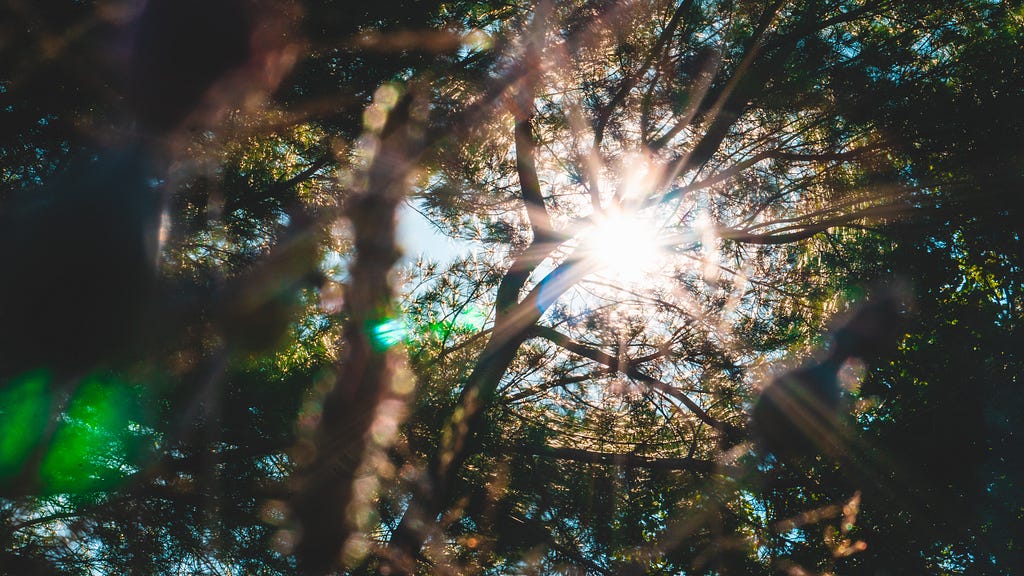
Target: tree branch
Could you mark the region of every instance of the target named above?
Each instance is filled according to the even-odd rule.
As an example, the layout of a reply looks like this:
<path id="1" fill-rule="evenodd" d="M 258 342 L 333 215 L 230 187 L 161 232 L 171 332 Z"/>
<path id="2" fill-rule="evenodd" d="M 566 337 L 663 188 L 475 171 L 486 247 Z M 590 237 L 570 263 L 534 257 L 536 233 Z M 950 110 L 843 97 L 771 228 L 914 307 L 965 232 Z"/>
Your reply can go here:
<path id="1" fill-rule="evenodd" d="M 711 416 L 695 402 L 675 387 L 642 373 L 636 366 L 621 362 L 618 358 L 601 350 L 578 342 L 552 328 L 545 326 L 535 326 L 531 332 L 533 336 L 544 338 L 568 351 L 596 362 L 621 372 L 632 379 L 639 381 L 667 394 L 680 402 L 702 421 L 724 434 L 733 435 L 744 435 L 742 430 L 730 424 L 722 422 Z"/>
<path id="2" fill-rule="evenodd" d="M 549 215 L 545 207 L 543 196 L 541 191 L 534 158 L 534 153 L 536 145 L 533 139 L 531 123 L 529 117 L 517 121 L 515 125 L 515 137 L 516 165 L 523 199 L 526 205 L 527 215 L 533 234 L 533 243 L 543 242 L 548 239 L 553 228 Z"/>
<path id="3" fill-rule="evenodd" d="M 851 214 L 841 215 L 801 226 L 793 225 L 767 233 L 753 233 L 747 230 L 740 230 L 723 227 L 716 230 L 716 235 L 721 238 L 747 244 L 770 245 L 777 245 L 797 242 L 809 238 L 838 226 L 851 224 L 856 221 L 874 216 L 886 216 L 894 214 L 906 207 L 900 204 L 891 203 L 864 209 Z"/>
<path id="4" fill-rule="evenodd" d="M 761 15 L 743 58 L 707 112 L 707 116 L 711 119 L 703 135 L 689 152 L 678 156 L 669 162 L 663 171 L 658 189 L 664 188 L 680 174 L 693 167 L 700 166 L 707 162 L 721 145 L 728 133 L 747 107 L 750 99 L 764 88 L 768 81 L 781 67 L 796 42 L 795 38 L 777 52 L 768 51 L 768 56 L 761 58 L 764 53 L 765 35 L 785 0 L 776 0 Z M 654 150 L 668 143 L 667 134 L 650 145 Z M 687 114 L 686 125 L 697 113 L 696 107 L 691 114 Z M 669 134 L 674 134 L 683 129 L 685 125 L 672 129 Z"/>
<path id="5" fill-rule="evenodd" d="M 659 201 L 664 202 L 672 200 L 694 191 L 704 189 L 729 180 L 736 177 L 749 168 L 765 160 L 772 159 L 785 160 L 795 162 L 845 162 L 855 159 L 881 147 L 879 143 L 841 152 L 805 153 L 789 152 L 777 149 L 760 152 L 727 168 L 721 170 L 715 174 L 704 179 L 672 190 L 666 194 Z"/>
<path id="6" fill-rule="evenodd" d="M 602 108 L 595 122 L 593 147 L 597 150 L 602 142 L 605 129 L 615 108 L 621 104 L 651 66 L 654 60 L 677 30 L 683 15 L 693 5 L 693 0 L 684 0 L 676 9 L 667 25 L 659 35 L 654 45 L 644 60 L 630 75 L 623 79 L 622 83 L 607 105 Z"/>
<path id="7" fill-rule="evenodd" d="M 355 476 L 369 445 L 368 432 L 377 414 L 377 406 L 389 394 L 394 364 L 387 345 L 374 340 L 374 328 L 387 321 L 392 311 L 392 291 L 389 275 L 399 253 L 396 243 L 396 210 L 405 196 L 407 176 L 414 166 L 421 149 L 411 125 L 417 95 L 409 93 L 402 98 L 391 112 L 380 136 L 380 149 L 369 169 L 367 189 L 350 203 L 348 215 L 354 229 L 356 256 L 350 268 L 351 278 L 345 301 L 349 318 L 344 327 L 346 356 L 337 368 L 338 382 L 325 398 L 320 423 L 315 434 L 316 457 L 302 470 L 293 509 L 303 532 L 295 552 L 300 571 L 311 576 L 326 574 L 337 564 L 344 544 L 354 529 L 348 510 L 354 496 Z"/>
<path id="8" fill-rule="evenodd" d="M 564 447 L 519 445 L 508 447 L 507 451 L 512 453 L 593 464 L 616 466 L 627 468 L 642 468 L 656 470 L 668 470 L 687 471 L 697 473 L 725 473 L 731 475 L 730 471 L 734 473 L 739 471 L 723 467 L 715 461 L 698 459 L 690 457 L 650 457 L 633 454 L 612 453 L 592 451 L 583 449 Z"/>
<path id="9" fill-rule="evenodd" d="M 423 527 L 432 525 L 447 503 L 450 488 L 465 460 L 479 449 L 478 431 L 483 424 L 484 412 L 493 402 L 499 383 L 511 364 L 519 348 L 530 337 L 530 329 L 556 300 L 590 271 L 590 263 L 585 260 L 570 259 L 557 267 L 538 283 L 518 304 L 497 316 L 491 337 L 469 377 L 460 396 L 459 407 L 445 427 L 440 448 L 432 458 L 428 470 L 429 483 L 420 486 L 392 537 L 389 548 L 394 557 L 385 559 L 391 572 L 405 573 L 409 572 L 426 536 Z"/>

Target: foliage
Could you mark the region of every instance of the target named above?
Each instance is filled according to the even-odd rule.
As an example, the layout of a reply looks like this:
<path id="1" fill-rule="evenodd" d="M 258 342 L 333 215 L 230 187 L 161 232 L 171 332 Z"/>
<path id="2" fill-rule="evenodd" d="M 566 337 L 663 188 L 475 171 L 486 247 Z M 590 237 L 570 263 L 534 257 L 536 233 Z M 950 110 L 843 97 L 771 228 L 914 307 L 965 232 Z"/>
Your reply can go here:
<path id="1" fill-rule="evenodd" d="M 99 1 L 3 8 L 0 68 L 0 253 L 9 283 L 0 293 L 0 571 L 21 574 L 303 573 L 1004 574 L 1024 563 L 1018 528 L 1024 508 L 1020 458 L 1021 242 L 1015 196 L 1023 180 L 1024 8 L 1013 2 L 778 1 L 352 2 L 315 1 L 224 2 L 246 13 L 224 38 L 159 30 L 150 44 L 131 43 L 139 5 Z M 763 388 L 778 375 L 820 357 L 846 315 L 885 287 L 905 286 L 907 326 L 897 348 L 841 369 L 843 454 L 772 455 L 752 435 L 747 419 Z M 150 62 L 197 84 L 161 94 L 169 104 L 138 103 L 139 86 L 134 51 L 178 48 L 192 56 L 204 41 L 235 50 L 191 73 L 162 56 Z M 396 221 L 422 218 L 455 242 L 459 254 L 432 254 L 396 244 Z M 148 240 L 160 237 L 159 258 L 148 262 Z"/>

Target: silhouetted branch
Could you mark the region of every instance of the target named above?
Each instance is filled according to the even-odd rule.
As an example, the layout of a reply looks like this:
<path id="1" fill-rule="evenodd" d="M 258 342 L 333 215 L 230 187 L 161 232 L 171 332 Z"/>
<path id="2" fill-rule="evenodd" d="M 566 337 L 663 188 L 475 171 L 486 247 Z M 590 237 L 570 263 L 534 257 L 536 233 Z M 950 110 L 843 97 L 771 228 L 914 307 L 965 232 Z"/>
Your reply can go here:
<path id="1" fill-rule="evenodd" d="M 615 109 L 624 102 L 629 93 L 636 85 L 642 77 L 650 68 L 655 58 L 659 55 L 678 28 L 684 14 L 693 4 L 693 0 L 684 0 L 676 9 L 668 23 L 659 35 L 654 45 L 648 53 L 643 62 L 626 77 L 610 101 L 600 109 L 594 124 L 594 140 L 593 145 L 595 149 L 599 148 L 603 140 L 604 131 Z"/>
<path id="2" fill-rule="evenodd" d="M 737 475 L 740 469 L 725 468 L 713 461 L 686 457 L 649 457 L 632 454 L 611 453 L 564 447 L 518 445 L 507 448 L 509 452 L 528 455 L 593 464 L 616 466 L 627 468 L 643 468 L 657 470 L 673 470 L 700 473 L 721 473 L 729 475 Z"/>
<path id="3" fill-rule="evenodd" d="M 719 421 L 709 414 L 695 402 L 675 387 L 642 373 L 635 365 L 621 362 L 619 358 L 593 347 L 578 342 L 552 328 L 545 326 L 536 326 L 532 331 L 532 335 L 543 338 L 569 351 L 621 372 L 631 378 L 648 385 L 669 395 L 679 401 L 701 420 L 715 429 L 727 434 L 742 434 L 741 430 L 729 424 Z"/>

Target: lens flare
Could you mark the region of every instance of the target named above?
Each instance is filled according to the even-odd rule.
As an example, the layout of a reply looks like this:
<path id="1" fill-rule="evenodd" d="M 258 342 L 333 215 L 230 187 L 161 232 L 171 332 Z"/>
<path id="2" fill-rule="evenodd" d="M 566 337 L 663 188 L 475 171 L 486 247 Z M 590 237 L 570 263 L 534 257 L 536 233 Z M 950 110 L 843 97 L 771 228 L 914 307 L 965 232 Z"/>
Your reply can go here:
<path id="1" fill-rule="evenodd" d="M 379 351 L 386 350 L 406 340 L 409 334 L 409 328 L 403 320 L 398 318 L 385 318 L 369 324 L 367 331 L 372 345 Z"/>

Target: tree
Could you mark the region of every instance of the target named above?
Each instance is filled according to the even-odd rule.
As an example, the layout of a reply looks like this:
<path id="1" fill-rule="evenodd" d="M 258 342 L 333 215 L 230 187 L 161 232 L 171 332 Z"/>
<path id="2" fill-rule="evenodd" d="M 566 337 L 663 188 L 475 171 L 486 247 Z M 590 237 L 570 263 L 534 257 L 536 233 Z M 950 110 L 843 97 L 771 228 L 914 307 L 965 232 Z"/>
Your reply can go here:
<path id="1" fill-rule="evenodd" d="M 70 572 L 429 573 L 862 573 L 903 572 L 998 573 L 1022 554 L 1013 537 L 1020 483 L 1014 452 L 1020 273 L 1012 191 L 1019 182 L 1019 7 L 968 1 L 904 5 L 888 2 L 761 2 L 339 3 L 310 1 L 253 7 L 253 46 L 270 45 L 255 71 L 282 78 L 274 92 L 226 90 L 205 91 L 202 132 L 173 132 L 163 193 L 169 225 L 143 331 L 111 355 L 88 353 L 70 374 L 38 361 L 0 383 L 0 488 L 5 567 Z M 67 159 L 99 150 L 100 125 L 123 127 L 116 69 L 88 80 L 110 89 L 61 88 L 67 98 L 38 99 L 40 77 L 85 87 L 75 57 L 105 49 L 118 20 L 87 2 L 44 12 L 8 7 L 40 55 L 53 37 L 62 50 L 36 70 L 5 56 L 4 113 L 18 120 L 0 151 L 6 207 L 52 180 Z M 900 278 L 915 292 L 912 330 L 875 363 L 844 368 L 842 457 L 779 462 L 748 439 L 747 413 L 770 376 L 826 348 L 837 318 L 871 294 L 870 286 Z M 472 249 L 468 254 L 397 268 L 395 216 L 406 201 Z M 59 331 L 69 314 L 56 315 L 43 330 Z"/>

